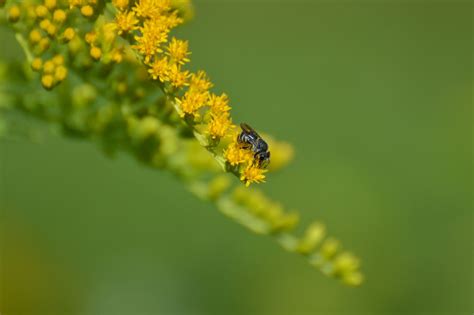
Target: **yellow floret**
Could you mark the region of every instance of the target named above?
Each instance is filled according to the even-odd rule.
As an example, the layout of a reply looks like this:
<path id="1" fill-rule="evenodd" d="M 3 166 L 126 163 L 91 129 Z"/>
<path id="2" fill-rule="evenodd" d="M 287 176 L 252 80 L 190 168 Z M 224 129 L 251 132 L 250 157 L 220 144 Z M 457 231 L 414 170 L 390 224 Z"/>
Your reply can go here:
<path id="1" fill-rule="evenodd" d="M 43 75 L 41 79 L 41 82 L 44 88 L 48 90 L 52 89 L 55 83 L 54 78 L 52 75 L 48 74 L 44 75 Z"/>
<path id="2" fill-rule="evenodd" d="M 42 37 L 41 33 L 38 29 L 34 29 L 30 32 L 29 37 L 29 39 L 32 44 L 34 44 L 39 43 Z"/>
<path id="3" fill-rule="evenodd" d="M 72 40 L 75 36 L 75 32 L 73 28 L 69 27 L 65 29 L 63 33 L 63 37 L 64 41 L 68 42 Z"/>
<path id="4" fill-rule="evenodd" d="M 55 70 L 54 74 L 54 78 L 58 81 L 60 82 L 66 79 L 67 75 L 68 72 L 66 67 L 62 66 L 58 66 Z"/>
<path id="5" fill-rule="evenodd" d="M 42 59 L 40 58 L 34 58 L 32 62 L 31 63 L 31 67 L 33 71 L 40 71 L 42 67 Z"/>
<path id="6" fill-rule="evenodd" d="M 95 46 L 93 46 L 92 48 L 91 46 L 90 53 L 91 57 L 95 60 L 99 60 L 101 58 L 102 54 L 102 52 L 100 48 Z"/>
<path id="7" fill-rule="evenodd" d="M 84 5 L 86 6 L 82 6 L 80 10 L 81 14 L 86 17 L 91 17 L 94 13 L 94 11 L 93 7 L 89 5 Z"/>
<path id="8" fill-rule="evenodd" d="M 19 19 L 21 14 L 20 7 L 15 5 L 11 7 L 10 7 L 8 11 L 8 20 L 13 23 L 17 22 Z"/>
<path id="9" fill-rule="evenodd" d="M 53 21 L 57 22 L 58 23 L 62 23 L 66 20 L 67 16 L 65 11 L 60 9 L 58 9 L 54 11 L 53 16 Z"/>

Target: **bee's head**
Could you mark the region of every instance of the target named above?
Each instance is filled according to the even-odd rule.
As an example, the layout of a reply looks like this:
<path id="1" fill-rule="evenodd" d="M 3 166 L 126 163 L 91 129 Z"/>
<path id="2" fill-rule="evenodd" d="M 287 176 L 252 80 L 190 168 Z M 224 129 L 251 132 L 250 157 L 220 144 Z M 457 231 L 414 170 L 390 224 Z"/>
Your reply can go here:
<path id="1" fill-rule="evenodd" d="M 266 152 L 260 152 L 257 154 L 256 155 L 257 160 L 260 167 L 265 168 L 269 165 L 270 161 L 270 152 L 268 151 L 264 151 Z"/>

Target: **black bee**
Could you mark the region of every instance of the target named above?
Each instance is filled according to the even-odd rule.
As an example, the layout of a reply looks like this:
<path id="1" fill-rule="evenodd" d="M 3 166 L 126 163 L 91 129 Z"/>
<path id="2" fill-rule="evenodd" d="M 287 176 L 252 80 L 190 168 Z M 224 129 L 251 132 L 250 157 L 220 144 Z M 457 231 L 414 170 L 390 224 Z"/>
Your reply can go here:
<path id="1" fill-rule="evenodd" d="M 268 145 L 258 134 L 255 130 L 245 123 L 241 123 L 242 132 L 238 135 L 237 140 L 240 144 L 242 144 L 244 148 L 251 149 L 258 164 L 261 168 L 266 168 L 270 162 L 270 153 L 268 150 Z"/>

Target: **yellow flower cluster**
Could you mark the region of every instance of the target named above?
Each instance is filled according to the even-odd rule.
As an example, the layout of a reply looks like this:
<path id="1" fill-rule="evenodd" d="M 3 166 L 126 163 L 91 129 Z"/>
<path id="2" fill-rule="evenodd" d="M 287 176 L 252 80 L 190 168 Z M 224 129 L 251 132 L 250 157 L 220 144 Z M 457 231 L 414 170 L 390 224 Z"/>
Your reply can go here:
<path id="1" fill-rule="evenodd" d="M 56 55 L 51 59 L 44 61 L 38 57 L 34 58 L 31 64 L 32 70 L 42 73 L 41 82 L 44 88 L 50 90 L 56 85 L 66 79 L 68 71 L 64 64 L 64 57 L 61 55 Z"/>
<path id="2" fill-rule="evenodd" d="M 204 71 L 191 72 L 185 68 L 190 61 L 189 42 L 169 35 L 171 30 L 182 23 L 183 19 L 173 7 L 172 0 L 112 0 L 113 17 L 101 13 L 105 9 L 104 3 L 98 0 L 43 0 L 38 4 L 29 1 L 8 7 L 9 20 L 16 23 L 25 16 L 28 33 L 26 34 L 30 50 L 33 54 L 30 59 L 32 69 L 41 74 L 41 84 L 48 90 L 54 88 L 68 76 L 67 66 L 71 63 L 84 69 L 90 69 L 93 63 L 102 64 L 120 63 L 127 57 L 135 53 L 143 63 L 151 79 L 157 82 L 179 114 L 195 131 L 199 130 L 203 138 L 208 138 L 207 142 L 213 153 L 224 157 L 234 173 L 247 185 L 264 181 L 266 171 L 254 162 L 254 157 L 250 150 L 240 147 L 236 140 L 237 126 L 233 124 L 230 112 L 231 108 L 229 98 L 225 93 L 215 94 L 209 90 L 214 86 Z M 58 55 L 63 55 L 65 60 L 58 65 L 51 60 Z M 88 27 L 77 27 L 82 23 Z"/>
<path id="3" fill-rule="evenodd" d="M 190 61 L 189 42 L 174 38 L 168 39 L 171 29 L 183 22 L 176 11 L 172 9 L 170 0 L 139 0 L 131 7 L 126 0 L 112 2 L 116 8 L 115 23 L 118 35 L 131 40 L 131 46 L 141 57 L 148 70 L 150 77 L 160 83 L 164 91 L 172 93 L 180 116 L 190 118 L 193 122 L 205 125 L 205 131 L 211 142 L 216 143 L 225 138 L 233 137 L 234 141 L 223 151 L 225 159 L 232 166 L 236 166 L 242 180 L 247 186 L 254 182 L 264 182 L 266 170 L 261 168 L 254 160 L 254 156 L 249 150 L 242 147 L 235 141 L 236 136 L 234 131 L 238 128 L 231 121 L 229 99 L 226 94 L 217 95 L 209 91 L 213 86 L 204 70 L 192 73 L 183 68 Z"/>

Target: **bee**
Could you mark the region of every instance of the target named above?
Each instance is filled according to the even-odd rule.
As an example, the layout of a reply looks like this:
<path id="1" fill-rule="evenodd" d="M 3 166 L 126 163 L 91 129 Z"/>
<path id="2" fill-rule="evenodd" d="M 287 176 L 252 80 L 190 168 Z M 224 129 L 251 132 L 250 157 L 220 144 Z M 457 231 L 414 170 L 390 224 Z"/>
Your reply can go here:
<path id="1" fill-rule="evenodd" d="M 252 127 L 245 123 L 241 123 L 240 126 L 242 131 L 237 138 L 237 142 L 241 144 L 244 148 L 249 149 L 254 153 L 254 158 L 256 159 L 258 166 L 262 168 L 266 168 L 270 162 L 270 153 L 268 150 L 268 145 Z"/>

